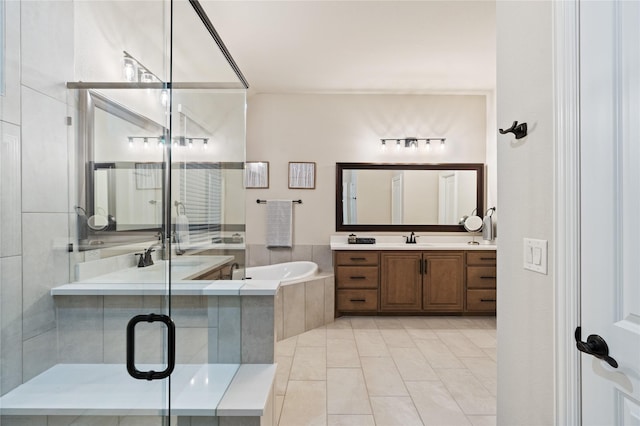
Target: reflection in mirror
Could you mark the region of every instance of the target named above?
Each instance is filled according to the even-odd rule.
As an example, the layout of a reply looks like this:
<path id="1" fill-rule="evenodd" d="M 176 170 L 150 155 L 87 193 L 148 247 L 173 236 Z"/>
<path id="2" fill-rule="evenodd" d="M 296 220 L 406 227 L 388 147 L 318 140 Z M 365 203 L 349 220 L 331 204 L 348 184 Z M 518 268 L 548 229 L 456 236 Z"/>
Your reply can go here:
<path id="1" fill-rule="evenodd" d="M 111 163 L 93 163 L 93 204 L 89 210 L 94 212 L 94 215 L 104 215 L 111 219 L 113 225 L 111 229 L 100 229 L 114 231 L 159 230 L 162 224 L 162 187 L 163 163 L 141 163 L 120 161 Z"/>
<path id="2" fill-rule="evenodd" d="M 464 231 L 460 225 L 462 217 L 469 215 L 475 210 L 482 211 L 483 195 L 483 164 L 385 164 L 337 163 L 336 207 L 336 230 L 349 231 L 417 230 L 426 231 Z"/>
<path id="3" fill-rule="evenodd" d="M 98 249 L 154 240 L 169 215 L 172 225 L 179 223 L 171 232 L 176 235 L 180 231 L 181 250 L 224 241 L 227 234 L 244 232 L 243 160 L 244 152 L 242 144 L 231 144 L 226 141 L 243 140 L 243 120 L 230 120 L 224 112 L 243 111 L 244 97 L 242 93 L 209 93 L 185 90 L 175 94 L 174 99 L 179 100 L 174 112 L 173 136 L 171 140 L 171 199 L 167 201 L 165 188 L 168 130 L 153 120 L 114 100 L 124 98 L 118 91 L 106 91 L 109 95 L 93 90 L 85 90 L 79 95 L 85 99 L 80 103 L 86 106 L 80 115 L 83 131 L 80 135 L 78 166 L 79 174 L 77 219 L 80 250 Z M 190 109 L 180 102 L 187 102 L 195 107 Z"/>

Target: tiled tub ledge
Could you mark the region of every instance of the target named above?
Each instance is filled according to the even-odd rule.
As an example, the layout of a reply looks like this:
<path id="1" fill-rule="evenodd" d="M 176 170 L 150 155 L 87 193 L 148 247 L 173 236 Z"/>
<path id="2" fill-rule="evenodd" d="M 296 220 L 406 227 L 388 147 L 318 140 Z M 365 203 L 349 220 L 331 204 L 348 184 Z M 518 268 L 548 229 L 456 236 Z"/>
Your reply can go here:
<path id="1" fill-rule="evenodd" d="M 275 307 L 276 337 L 278 341 L 291 337 L 330 323 L 334 321 L 335 295 L 333 274 L 320 274 L 297 282 L 282 284 L 276 296 Z"/>
<path id="2" fill-rule="evenodd" d="M 28 416 L 160 416 L 167 414 L 167 380 L 149 381 L 131 379 L 124 364 L 58 364 L 8 393 L 0 398 L 0 413 L 3 417 L 3 425 L 11 425 L 11 418 L 19 419 Z M 272 424 L 273 410 L 272 390 L 276 371 L 276 364 L 179 364 L 172 373 L 171 406 L 171 415 L 178 416 L 178 425 L 191 424 L 190 417 L 210 418 L 211 424 L 223 425 L 236 423 L 242 417 L 242 425 L 257 426 L 263 424 Z"/>

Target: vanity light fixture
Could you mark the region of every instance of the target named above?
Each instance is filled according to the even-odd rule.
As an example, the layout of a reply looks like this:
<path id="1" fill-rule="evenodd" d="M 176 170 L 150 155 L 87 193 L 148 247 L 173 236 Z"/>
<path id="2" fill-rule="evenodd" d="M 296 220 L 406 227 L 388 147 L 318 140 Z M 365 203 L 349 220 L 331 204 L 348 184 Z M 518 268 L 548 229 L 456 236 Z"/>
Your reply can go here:
<path id="1" fill-rule="evenodd" d="M 124 77 L 126 81 L 131 82 L 152 83 L 161 81 L 158 77 L 138 60 L 126 51 L 123 51 Z"/>
<path id="2" fill-rule="evenodd" d="M 157 146 L 161 147 L 165 145 L 166 141 L 165 136 L 128 136 L 127 138 L 129 146 L 134 146 L 135 142 L 137 141 L 142 143 L 144 147 L 149 146 L 149 143 L 155 140 L 157 142 Z M 205 137 L 195 137 L 191 138 L 179 137 L 173 137 L 173 143 L 174 147 L 183 146 L 187 146 L 190 148 L 194 146 L 194 142 L 202 141 L 203 146 L 206 150 L 208 144 L 209 138 Z"/>
<path id="3" fill-rule="evenodd" d="M 409 148 L 413 151 L 418 149 L 420 141 L 425 141 L 425 150 L 430 151 L 432 146 L 431 143 L 432 142 L 440 141 L 440 150 L 444 149 L 445 143 L 446 138 L 426 138 L 407 137 L 399 139 L 392 139 L 386 138 L 380 139 L 382 148 L 382 150 L 386 150 L 387 145 L 387 141 L 396 141 L 396 150 L 399 152 L 403 144 L 405 148 Z"/>

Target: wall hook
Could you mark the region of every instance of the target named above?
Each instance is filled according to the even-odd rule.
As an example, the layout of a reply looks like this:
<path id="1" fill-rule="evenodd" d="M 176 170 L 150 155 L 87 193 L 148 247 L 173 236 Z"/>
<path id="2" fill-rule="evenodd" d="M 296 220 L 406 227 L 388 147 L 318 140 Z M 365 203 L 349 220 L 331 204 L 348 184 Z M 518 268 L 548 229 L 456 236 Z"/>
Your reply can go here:
<path id="1" fill-rule="evenodd" d="M 520 139 L 526 136 L 527 136 L 527 124 L 525 123 L 518 124 L 518 122 L 514 121 L 511 127 L 507 130 L 499 129 L 500 134 L 504 134 L 509 133 L 509 132 L 514 133 L 516 139 Z"/>

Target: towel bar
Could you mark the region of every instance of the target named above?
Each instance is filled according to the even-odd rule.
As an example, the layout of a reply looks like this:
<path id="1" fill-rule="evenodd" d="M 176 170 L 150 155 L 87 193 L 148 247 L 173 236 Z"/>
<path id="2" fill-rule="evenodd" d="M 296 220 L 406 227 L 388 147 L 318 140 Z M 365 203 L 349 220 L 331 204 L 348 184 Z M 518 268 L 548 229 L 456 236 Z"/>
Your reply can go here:
<path id="1" fill-rule="evenodd" d="M 258 199 L 255 201 L 259 204 L 266 204 L 267 202 L 267 200 L 262 200 Z M 292 200 L 292 203 L 301 204 L 302 204 L 302 200 L 298 199 L 300 200 Z"/>

